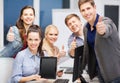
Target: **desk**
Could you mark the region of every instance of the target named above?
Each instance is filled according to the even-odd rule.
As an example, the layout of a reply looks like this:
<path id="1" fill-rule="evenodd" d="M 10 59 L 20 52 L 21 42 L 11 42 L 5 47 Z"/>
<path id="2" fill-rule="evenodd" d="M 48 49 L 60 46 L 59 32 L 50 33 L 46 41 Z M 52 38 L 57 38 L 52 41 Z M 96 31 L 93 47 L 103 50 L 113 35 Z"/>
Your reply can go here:
<path id="1" fill-rule="evenodd" d="M 57 68 L 57 72 L 58 71 L 62 69 L 64 68 L 62 67 L 73 67 L 73 65 L 74 59 L 73 59 L 68 56 L 66 57 L 65 57 L 62 59 L 60 60 L 64 62 L 60 62 L 60 63 Z M 72 80 L 72 74 L 65 74 L 65 73 L 61 76 L 63 77 L 57 77 L 57 79 L 69 79 L 69 83 L 73 83 Z M 52 83 L 56 80 L 54 79 L 55 80 L 51 79 L 49 80 L 48 78 L 48 82 L 42 81 L 31 81 L 26 83 Z"/>

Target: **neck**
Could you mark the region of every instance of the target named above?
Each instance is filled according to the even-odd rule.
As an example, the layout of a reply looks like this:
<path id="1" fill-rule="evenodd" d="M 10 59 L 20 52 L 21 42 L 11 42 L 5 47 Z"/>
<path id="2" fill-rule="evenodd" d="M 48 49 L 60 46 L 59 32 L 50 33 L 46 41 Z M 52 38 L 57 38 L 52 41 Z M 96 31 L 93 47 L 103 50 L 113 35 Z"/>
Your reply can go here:
<path id="1" fill-rule="evenodd" d="M 26 32 L 26 34 L 28 30 L 31 25 L 24 24 L 24 25 Z"/>
<path id="2" fill-rule="evenodd" d="M 78 31 L 80 32 L 74 33 L 76 36 L 83 36 L 83 28 L 80 28 L 82 29 Z"/>

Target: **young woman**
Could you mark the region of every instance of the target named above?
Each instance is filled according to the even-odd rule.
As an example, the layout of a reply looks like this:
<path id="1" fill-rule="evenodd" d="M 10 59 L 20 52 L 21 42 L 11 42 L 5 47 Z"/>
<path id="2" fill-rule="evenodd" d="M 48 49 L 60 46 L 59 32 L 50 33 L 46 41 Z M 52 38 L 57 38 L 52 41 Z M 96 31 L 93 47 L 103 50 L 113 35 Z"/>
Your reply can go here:
<path id="1" fill-rule="evenodd" d="M 33 7 L 29 6 L 26 6 L 22 8 L 20 13 L 20 17 L 18 19 L 16 23 L 16 26 L 14 26 L 10 27 L 10 28 L 7 35 L 7 39 L 9 43 L 2 49 L 1 48 L 0 55 L 0 56 L 9 57 L 13 57 L 15 55 L 21 50 L 25 49 L 27 47 L 26 40 L 26 34 L 29 28 L 33 23 L 35 18 L 35 11 Z"/>
<path id="2" fill-rule="evenodd" d="M 27 35 L 27 43 L 28 47 L 27 48 L 23 50 L 18 53 L 13 64 L 13 70 L 11 78 L 9 82 L 12 83 L 24 83 L 28 81 L 35 80 L 45 80 L 43 77 L 42 79 L 40 75 L 37 74 L 39 73 L 40 59 L 41 56 L 44 56 L 42 49 L 42 32 L 40 27 L 36 25 L 33 25 L 29 27 Z"/>
<path id="3" fill-rule="evenodd" d="M 66 53 L 64 49 L 64 46 L 62 46 L 61 52 L 58 47 L 54 45 L 58 38 L 58 36 L 59 32 L 56 26 L 54 25 L 48 25 L 45 30 L 45 36 L 43 42 L 43 47 L 42 48 L 44 52 L 45 56 L 50 57 L 57 57 L 58 59 L 58 64 L 59 62 L 61 57 L 63 57 L 67 54 Z M 61 77 L 63 73 L 63 71 L 59 71 L 58 69 L 57 74 L 57 76 Z"/>
<path id="4" fill-rule="evenodd" d="M 64 46 L 62 46 L 62 50 L 60 51 L 58 47 L 54 45 L 58 38 L 58 34 L 59 34 L 57 27 L 54 25 L 48 25 L 45 30 L 45 37 L 43 41 L 43 47 L 42 48 L 45 54 L 45 56 L 50 56 L 59 58 L 63 56 L 65 56 L 66 52 L 64 50 Z"/>

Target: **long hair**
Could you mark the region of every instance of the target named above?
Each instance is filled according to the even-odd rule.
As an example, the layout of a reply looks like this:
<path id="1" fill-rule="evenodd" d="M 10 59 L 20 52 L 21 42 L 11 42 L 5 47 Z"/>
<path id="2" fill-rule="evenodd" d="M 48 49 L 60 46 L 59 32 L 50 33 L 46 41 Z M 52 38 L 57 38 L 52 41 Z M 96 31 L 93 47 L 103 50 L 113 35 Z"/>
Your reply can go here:
<path id="1" fill-rule="evenodd" d="M 44 56 L 44 54 L 42 50 L 43 40 L 43 33 L 41 27 L 40 27 L 37 25 L 31 25 L 28 30 L 27 35 L 28 38 L 29 33 L 34 32 L 39 33 L 39 38 L 40 36 L 41 41 L 38 48 L 38 53 L 39 51 L 40 56 Z"/>
<path id="2" fill-rule="evenodd" d="M 48 55 L 52 55 L 53 57 L 54 53 L 54 49 L 53 51 L 54 48 L 52 48 L 47 39 L 46 36 L 49 32 L 51 29 L 55 29 L 59 34 L 59 32 L 56 26 L 54 25 L 48 25 L 45 29 L 45 36 L 43 40 L 43 45 L 42 49 L 46 51 L 47 51 Z"/>
<path id="3" fill-rule="evenodd" d="M 16 23 L 16 25 L 19 30 L 22 41 L 23 43 L 24 39 L 23 41 L 24 38 L 23 37 L 26 32 L 25 28 L 23 24 L 23 20 L 21 18 L 22 14 L 23 16 L 23 11 L 26 9 L 32 9 L 35 17 L 35 9 L 33 7 L 29 6 L 25 6 L 21 9 L 20 14 L 20 15 Z"/>

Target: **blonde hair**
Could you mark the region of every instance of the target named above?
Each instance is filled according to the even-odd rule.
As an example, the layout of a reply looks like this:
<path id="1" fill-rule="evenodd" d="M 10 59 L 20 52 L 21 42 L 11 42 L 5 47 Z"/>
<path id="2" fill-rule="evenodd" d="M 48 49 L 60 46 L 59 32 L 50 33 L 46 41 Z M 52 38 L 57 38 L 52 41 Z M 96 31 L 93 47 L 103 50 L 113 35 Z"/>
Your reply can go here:
<path id="1" fill-rule="evenodd" d="M 59 34 L 59 32 L 56 26 L 54 25 L 48 25 L 45 29 L 45 36 L 43 40 L 43 48 L 42 46 L 43 51 L 46 51 L 48 55 L 53 56 L 54 56 L 55 52 L 54 52 L 55 50 L 58 54 L 58 49 L 55 45 L 54 48 L 52 47 L 51 46 L 48 41 L 47 42 L 46 36 L 49 32 L 51 29 L 55 29 Z"/>

